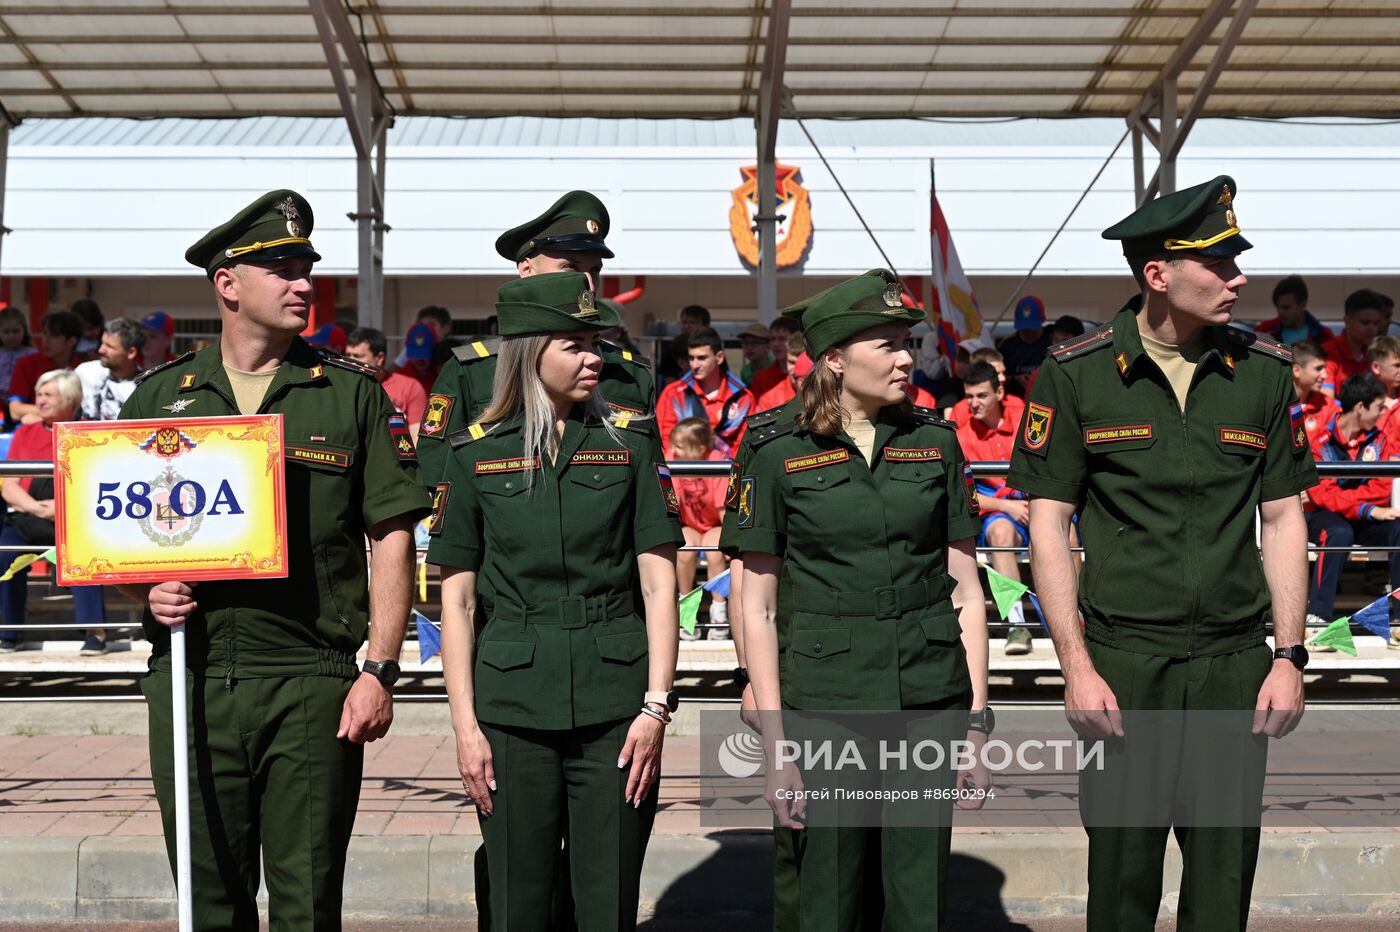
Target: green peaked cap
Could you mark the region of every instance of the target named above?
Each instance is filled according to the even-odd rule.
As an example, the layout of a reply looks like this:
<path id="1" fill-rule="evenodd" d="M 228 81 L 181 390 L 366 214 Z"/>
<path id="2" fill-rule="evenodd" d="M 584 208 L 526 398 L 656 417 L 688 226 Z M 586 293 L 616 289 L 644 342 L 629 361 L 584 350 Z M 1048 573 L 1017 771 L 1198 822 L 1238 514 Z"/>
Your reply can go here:
<path id="1" fill-rule="evenodd" d="M 590 288 L 587 276 L 577 272 L 558 272 L 529 276 L 510 281 L 499 288 L 495 307 L 498 318 L 498 333 L 503 336 L 516 336 L 585 330 L 603 330 L 620 324 L 620 315 L 612 308 L 596 299 Z"/>
<path id="2" fill-rule="evenodd" d="M 203 269 L 211 280 L 218 268 L 244 262 L 267 262 L 297 256 L 308 256 L 313 262 L 321 259 L 309 239 L 314 226 L 314 214 L 308 201 L 295 191 L 283 189 L 266 193 L 238 212 L 234 217 L 207 233 L 185 252 L 185 261 Z"/>
<path id="3" fill-rule="evenodd" d="M 505 259 L 517 262 L 539 251 L 570 252 L 599 252 L 606 258 L 615 257 L 604 242 L 610 228 L 609 214 L 602 202 L 592 193 L 575 190 L 565 194 L 541 215 L 500 235 L 496 242 L 496 251 Z"/>
<path id="4" fill-rule="evenodd" d="M 1232 177 L 1221 175 L 1207 182 L 1150 201 L 1102 233 L 1104 239 L 1121 241 L 1124 255 L 1130 259 L 1164 255 L 1193 255 L 1209 257 L 1231 257 L 1253 246 L 1242 236 L 1234 206 L 1237 188 Z"/>
<path id="5" fill-rule="evenodd" d="M 915 324 L 924 319 L 924 312 L 915 308 L 906 308 L 901 301 L 902 289 L 893 273 L 883 269 L 873 271 L 841 283 L 809 299 L 801 320 L 810 358 L 816 360 L 829 349 L 872 327 L 893 322 Z"/>
<path id="6" fill-rule="evenodd" d="M 810 308 L 814 302 L 824 298 L 828 293 L 848 283 L 844 282 L 838 284 L 803 299 L 780 310 L 780 316 L 791 318 L 800 328 L 805 312 Z M 882 268 L 866 271 L 863 276 L 882 276 L 888 274 Z"/>

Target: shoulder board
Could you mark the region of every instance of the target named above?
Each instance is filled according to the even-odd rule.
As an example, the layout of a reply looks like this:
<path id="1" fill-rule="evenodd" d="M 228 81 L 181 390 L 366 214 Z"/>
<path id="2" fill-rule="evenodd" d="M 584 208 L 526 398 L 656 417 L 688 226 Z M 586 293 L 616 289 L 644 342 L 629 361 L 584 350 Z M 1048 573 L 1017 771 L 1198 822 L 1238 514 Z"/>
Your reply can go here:
<path id="1" fill-rule="evenodd" d="M 781 407 L 767 412 L 763 412 L 748 419 L 749 428 L 744 438 L 745 444 L 755 449 L 770 441 L 792 433 L 797 427 L 795 419 L 791 417 L 784 418 L 780 416 L 783 412 Z"/>
<path id="2" fill-rule="evenodd" d="M 501 340 L 500 336 L 490 336 L 467 342 L 453 348 L 452 353 L 461 363 L 467 363 L 497 355 Z"/>
<path id="3" fill-rule="evenodd" d="M 472 442 L 479 440 L 489 435 L 497 429 L 503 421 L 497 421 L 487 424 L 477 422 L 448 435 L 447 439 L 454 450 Z"/>
<path id="4" fill-rule="evenodd" d="M 611 424 L 619 429 L 642 434 L 659 434 L 659 429 L 654 415 L 636 413 L 632 411 L 615 408 L 611 408 L 612 417 Z"/>
<path id="5" fill-rule="evenodd" d="M 1107 324 L 1091 332 L 1071 339 L 1051 347 L 1048 352 L 1050 356 L 1061 363 L 1093 351 L 1112 344 L 1113 329 L 1112 324 Z"/>
<path id="6" fill-rule="evenodd" d="M 1234 326 L 1226 326 L 1225 331 L 1228 342 L 1291 364 L 1293 360 L 1293 353 L 1288 347 L 1264 335 L 1248 332 Z"/>
<path id="7" fill-rule="evenodd" d="M 616 357 L 623 362 L 634 364 L 648 369 L 652 368 L 652 361 L 645 356 L 604 340 L 600 340 L 599 345 L 606 352 Z"/>
<path id="8" fill-rule="evenodd" d="M 165 363 L 147 369 L 137 374 L 134 378 L 135 383 L 139 384 L 146 379 L 153 375 L 178 364 L 186 363 L 194 358 L 197 353 L 194 351 L 189 351 L 182 355 Z"/>
<path id="9" fill-rule="evenodd" d="M 317 347 L 317 353 L 321 360 L 327 364 L 368 376 L 377 378 L 378 374 L 376 369 L 329 350 Z"/>
<path id="10" fill-rule="evenodd" d="M 938 409 L 914 406 L 911 413 L 913 419 L 918 422 L 940 426 L 956 432 L 957 427 L 955 423 L 943 417 Z"/>

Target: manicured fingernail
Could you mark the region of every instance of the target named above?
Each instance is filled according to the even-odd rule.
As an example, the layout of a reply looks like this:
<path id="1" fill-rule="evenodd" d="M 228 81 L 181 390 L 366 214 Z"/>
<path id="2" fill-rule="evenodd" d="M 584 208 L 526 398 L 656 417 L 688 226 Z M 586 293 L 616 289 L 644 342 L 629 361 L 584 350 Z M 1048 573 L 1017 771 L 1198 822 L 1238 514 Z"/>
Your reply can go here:
<path id="1" fill-rule="evenodd" d="M 492 791 L 497 791 L 497 785 L 495 781 L 492 780 L 487 782 L 489 787 Z"/>
<path id="2" fill-rule="evenodd" d="M 623 768 L 626 764 L 626 757 L 619 757 L 617 763 L 618 769 Z"/>

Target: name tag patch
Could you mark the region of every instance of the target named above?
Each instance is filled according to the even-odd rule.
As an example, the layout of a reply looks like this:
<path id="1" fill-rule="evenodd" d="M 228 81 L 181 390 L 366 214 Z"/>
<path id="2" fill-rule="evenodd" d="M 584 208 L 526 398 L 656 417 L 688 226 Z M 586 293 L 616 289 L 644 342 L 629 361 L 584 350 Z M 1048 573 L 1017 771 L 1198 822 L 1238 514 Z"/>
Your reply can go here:
<path id="1" fill-rule="evenodd" d="M 575 453 L 570 460 L 571 464 L 614 465 L 628 465 L 630 461 L 630 450 L 586 451 L 582 450 Z"/>
<path id="2" fill-rule="evenodd" d="M 475 475 L 481 475 L 520 472 L 540 469 L 540 457 L 524 458 L 522 457 L 487 461 L 482 461 L 475 464 Z"/>
<path id="3" fill-rule="evenodd" d="M 901 448 L 885 447 L 883 456 L 886 460 L 892 462 L 917 462 L 938 461 L 942 459 L 942 451 L 938 448 Z"/>
<path id="4" fill-rule="evenodd" d="M 846 449 L 841 448 L 784 460 L 786 472 L 790 474 L 795 472 L 822 467 L 849 460 L 849 453 Z"/>
<path id="5" fill-rule="evenodd" d="M 288 445 L 284 448 L 288 459 L 301 462 L 335 466 L 343 469 L 349 466 L 349 454 L 330 450 L 301 448 Z"/>
<path id="6" fill-rule="evenodd" d="M 1252 431 L 1230 428 L 1220 428 L 1219 437 L 1220 442 L 1244 446 L 1252 449 L 1265 450 L 1267 445 L 1265 435 Z"/>
<path id="7" fill-rule="evenodd" d="M 1087 444 L 1098 444 L 1129 440 L 1153 439 L 1153 425 L 1128 425 L 1123 426 L 1090 428 L 1084 431 L 1084 439 Z"/>

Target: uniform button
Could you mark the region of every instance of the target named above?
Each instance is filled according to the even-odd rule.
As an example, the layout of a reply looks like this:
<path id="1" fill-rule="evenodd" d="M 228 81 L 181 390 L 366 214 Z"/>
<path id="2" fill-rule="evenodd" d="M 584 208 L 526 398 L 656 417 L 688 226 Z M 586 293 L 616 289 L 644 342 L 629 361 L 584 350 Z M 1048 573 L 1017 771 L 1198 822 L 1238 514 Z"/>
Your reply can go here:
<path id="1" fill-rule="evenodd" d="M 596 481 L 601 481 L 601 475 L 596 473 L 593 476 L 593 480 Z"/>
<path id="2" fill-rule="evenodd" d="M 505 489 L 509 490 L 513 488 L 513 483 L 509 481 L 504 484 Z"/>
<path id="3" fill-rule="evenodd" d="M 824 483 L 824 476 L 819 475 L 817 478 L 818 483 Z"/>
<path id="4" fill-rule="evenodd" d="M 822 644 L 818 643 L 813 646 L 813 652 L 818 654 L 822 652 Z"/>

